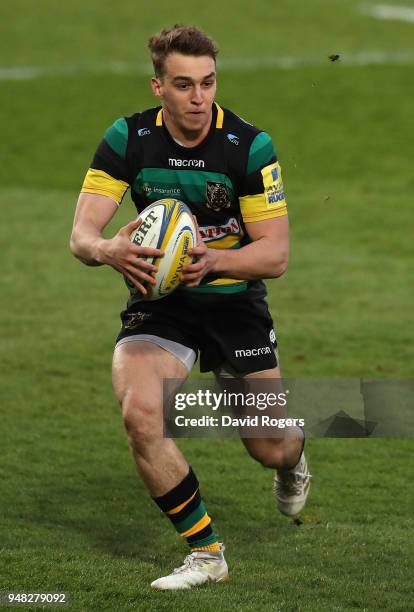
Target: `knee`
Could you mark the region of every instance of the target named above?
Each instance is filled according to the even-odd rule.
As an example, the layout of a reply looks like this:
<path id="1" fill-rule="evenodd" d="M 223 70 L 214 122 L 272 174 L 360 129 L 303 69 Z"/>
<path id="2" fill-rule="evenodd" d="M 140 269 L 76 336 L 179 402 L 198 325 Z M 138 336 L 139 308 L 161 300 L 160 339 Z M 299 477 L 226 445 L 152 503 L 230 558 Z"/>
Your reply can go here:
<path id="1" fill-rule="evenodd" d="M 123 421 L 130 445 L 135 451 L 139 452 L 149 446 L 163 435 L 162 418 L 157 419 L 157 415 L 160 414 L 159 408 L 152 399 L 133 393 L 129 393 L 123 400 L 121 404 Z"/>
<path id="2" fill-rule="evenodd" d="M 248 452 L 251 457 L 258 462 L 265 468 L 276 469 L 282 468 L 285 464 L 286 460 L 283 444 L 279 440 L 265 439 L 253 439 L 249 441 L 244 441 Z"/>

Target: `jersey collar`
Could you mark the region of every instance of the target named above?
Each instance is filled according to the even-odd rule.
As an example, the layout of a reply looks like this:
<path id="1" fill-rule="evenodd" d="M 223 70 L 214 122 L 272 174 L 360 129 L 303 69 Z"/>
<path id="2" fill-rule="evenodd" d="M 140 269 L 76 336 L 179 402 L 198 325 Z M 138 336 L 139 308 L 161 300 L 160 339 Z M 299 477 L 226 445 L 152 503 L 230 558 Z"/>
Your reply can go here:
<path id="1" fill-rule="evenodd" d="M 214 101 L 214 105 L 216 109 L 217 114 L 216 115 L 216 126 L 215 124 L 216 129 L 222 129 L 223 125 L 224 113 L 222 108 L 215 102 Z M 160 108 L 157 114 L 156 119 L 156 126 L 159 127 L 163 126 L 163 110 L 164 109 Z"/>

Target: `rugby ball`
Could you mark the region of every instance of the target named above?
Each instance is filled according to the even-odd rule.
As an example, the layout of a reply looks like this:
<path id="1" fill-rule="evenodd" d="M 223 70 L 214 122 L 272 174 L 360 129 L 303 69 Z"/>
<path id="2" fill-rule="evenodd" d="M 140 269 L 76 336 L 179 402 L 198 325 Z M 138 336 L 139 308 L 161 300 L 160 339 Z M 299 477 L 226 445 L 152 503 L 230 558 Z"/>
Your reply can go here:
<path id="1" fill-rule="evenodd" d="M 197 233 L 193 217 L 190 210 L 183 202 L 173 199 L 160 199 L 147 207 L 138 215 L 142 220 L 141 225 L 131 233 L 130 240 L 137 246 L 159 248 L 164 252 L 164 257 L 148 258 L 148 260 L 159 269 L 154 276 L 157 284 L 144 283 L 148 295 L 144 295 L 125 277 L 125 281 L 131 293 L 146 301 L 158 300 L 168 295 L 180 285 L 180 277 L 184 266 L 192 261 L 187 251 L 197 245 Z"/>

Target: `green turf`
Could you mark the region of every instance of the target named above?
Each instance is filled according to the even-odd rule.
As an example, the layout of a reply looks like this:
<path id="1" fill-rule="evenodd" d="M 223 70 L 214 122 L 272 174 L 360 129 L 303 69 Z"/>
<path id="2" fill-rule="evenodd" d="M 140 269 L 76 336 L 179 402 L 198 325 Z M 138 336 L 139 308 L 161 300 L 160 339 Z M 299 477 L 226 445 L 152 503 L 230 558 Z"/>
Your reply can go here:
<path id="1" fill-rule="evenodd" d="M 74 66 L 79 73 L 24 80 L 0 80 L 2 158 L 0 180 L 2 266 L 0 299 L 1 319 L 0 590 L 67 591 L 71 598 L 70 610 L 229 610 L 254 611 L 413 610 L 412 484 L 409 476 L 414 445 L 411 439 L 341 440 L 309 440 L 313 478 L 311 498 L 299 528 L 275 512 L 270 492 L 272 475 L 248 458 L 237 440 L 180 440 L 180 444 L 198 474 L 206 504 L 226 542 L 231 582 L 182 594 L 150 592 L 149 582 L 180 562 L 186 549 L 154 506 L 135 475 L 110 382 L 111 351 L 126 293 L 123 282 L 112 269 L 87 269 L 72 258 L 67 247 L 78 190 L 95 147 L 107 126 L 117 117 L 154 104 L 145 76 L 116 75 L 104 69 L 108 61 L 147 63 L 146 40 L 152 32 L 175 21 L 195 22 L 207 28 L 220 42 L 222 61 L 289 56 L 308 59 L 316 64 L 292 70 L 269 68 L 222 70 L 217 100 L 273 134 L 284 172 L 291 222 L 292 251 L 289 270 L 283 278 L 269 283 L 269 303 L 277 325 L 284 376 L 413 378 L 412 271 L 412 148 L 409 136 L 413 126 L 411 65 L 350 66 L 345 55 L 370 51 L 413 53 L 412 24 L 376 21 L 360 14 L 358 1 L 261 2 L 159 3 L 154 7 L 128 0 L 117 6 L 105 1 L 69 2 L 6 0 L 0 6 L 0 67 L 51 66 L 60 71 Z M 135 214 L 127 201 L 108 230 L 108 236 Z M 331 63 L 326 57 L 333 52 L 344 54 L 341 62 Z"/>

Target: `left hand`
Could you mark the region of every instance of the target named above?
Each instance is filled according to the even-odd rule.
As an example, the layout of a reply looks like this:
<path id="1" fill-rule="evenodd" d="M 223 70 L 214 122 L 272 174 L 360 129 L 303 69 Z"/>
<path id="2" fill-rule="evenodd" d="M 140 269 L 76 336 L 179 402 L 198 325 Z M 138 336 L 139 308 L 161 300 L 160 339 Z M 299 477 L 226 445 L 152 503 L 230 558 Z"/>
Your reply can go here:
<path id="1" fill-rule="evenodd" d="M 189 264 L 185 266 L 182 274 L 181 281 L 188 287 L 195 287 L 199 285 L 204 276 L 213 270 L 216 260 L 216 254 L 214 249 L 209 249 L 202 239 L 196 217 L 193 215 L 195 225 L 197 232 L 197 246 L 188 250 L 188 254 L 192 257 L 197 259 L 196 263 Z"/>

